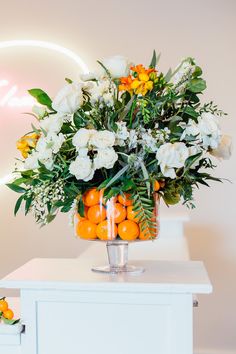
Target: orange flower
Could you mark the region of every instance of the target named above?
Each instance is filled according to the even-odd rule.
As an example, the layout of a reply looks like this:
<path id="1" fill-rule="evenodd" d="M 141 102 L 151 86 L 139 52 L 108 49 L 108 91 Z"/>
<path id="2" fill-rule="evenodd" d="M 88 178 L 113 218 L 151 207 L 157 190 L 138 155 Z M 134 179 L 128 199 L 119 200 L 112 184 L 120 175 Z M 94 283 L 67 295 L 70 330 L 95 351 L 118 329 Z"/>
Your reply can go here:
<path id="1" fill-rule="evenodd" d="M 133 93 L 138 94 L 144 96 L 148 93 L 147 92 L 152 90 L 153 88 L 153 81 L 156 77 L 156 71 L 154 68 L 150 68 L 146 69 L 142 64 L 138 64 L 140 65 L 133 66 L 132 65 L 130 69 L 133 71 L 133 75 L 129 75 L 128 77 L 124 77 L 120 78 L 119 92 L 120 91 L 127 91 L 132 95 Z M 153 74 L 150 76 L 151 73 L 155 73 L 153 76 Z"/>
<path id="2" fill-rule="evenodd" d="M 26 158 L 28 157 L 28 154 L 32 148 L 35 148 L 38 140 L 40 136 L 39 134 L 35 133 L 34 133 L 30 135 L 26 135 L 22 137 L 22 138 L 17 141 L 16 146 L 18 150 L 20 150 L 23 157 Z"/>

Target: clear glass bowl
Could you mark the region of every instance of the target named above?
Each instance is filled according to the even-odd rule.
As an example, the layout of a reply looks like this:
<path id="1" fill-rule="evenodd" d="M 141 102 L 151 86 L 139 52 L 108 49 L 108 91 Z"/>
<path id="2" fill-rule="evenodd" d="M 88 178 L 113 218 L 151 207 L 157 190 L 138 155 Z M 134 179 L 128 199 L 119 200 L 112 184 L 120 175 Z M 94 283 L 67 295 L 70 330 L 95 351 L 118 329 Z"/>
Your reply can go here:
<path id="1" fill-rule="evenodd" d="M 137 206 L 129 194 L 121 194 L 106 201 L 103 197 L 103 191 L 99 191 L 94 188 L 85 192 L 83 196 L 84 210 L 80 213 L 75 213 L 75 233 L 77 237 L 85 240 L 106 242 L 109 265 L 100 267 L 92 268 L 93 271 L 105 273 L 138 273 L 143 272 L 144 268 L 132 266 L 128 264 L 128 244 L 134 242 L 139 242 L 157 239 L 159 234 L 159 197 L 157 193 L 153 194 L 150 200 L 152 205 L 149 209 L 150 219 L 144 219 L 142 210 Z"/>

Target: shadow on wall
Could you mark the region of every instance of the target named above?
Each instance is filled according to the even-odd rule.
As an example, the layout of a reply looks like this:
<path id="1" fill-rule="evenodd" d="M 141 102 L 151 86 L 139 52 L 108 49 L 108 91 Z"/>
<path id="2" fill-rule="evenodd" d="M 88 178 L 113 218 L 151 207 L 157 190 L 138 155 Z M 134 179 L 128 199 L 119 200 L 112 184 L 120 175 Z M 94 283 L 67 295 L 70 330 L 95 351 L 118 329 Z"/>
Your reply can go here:
<path id="1" fill-rule="evenodd" d="M 194 311 L 194 318 L 195 326 L 194 341 L 197 347 L 206 349 L 210 343 L 214 343 L 214 348 L 221 349 L 220 346 L 224 343 L 225 347 L 234 349 L 235 343 L 235 330 L 236 326 L 235 309 L 235 299 L 234 295 L 236 291 L 236 259 L 231 258 L 226 249 L 227 243 L 232 245 L 232 241 L 227 238 L 227 230 L 221 230 L 207 225 L 203 226 L 188 224 L 185 230 L 189 247 L 190 256 L 192 260 L 202 260 L 206 267 L 213 286 L 213 294 L 206 296 L 198 296 L 199 308 Z M 215 333 L 222 333 L 221 339 L 215 335 Z M 222 323 L 227 323 L 228 327 L 222 327 Z M 234 250 L 231 250 L 233 255 Z"/>

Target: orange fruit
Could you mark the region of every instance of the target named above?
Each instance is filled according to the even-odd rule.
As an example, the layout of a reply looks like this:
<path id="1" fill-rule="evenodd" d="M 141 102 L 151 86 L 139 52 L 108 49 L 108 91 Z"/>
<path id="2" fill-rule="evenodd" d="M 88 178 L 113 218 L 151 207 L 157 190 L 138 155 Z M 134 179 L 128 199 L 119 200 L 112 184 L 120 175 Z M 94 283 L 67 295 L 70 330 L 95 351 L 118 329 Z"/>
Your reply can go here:
<path id="1" fill-rule="evenodd" d="M 83 239 L 95 239 L 97 238 L 96 233 L 96 224 L 95 224 L 88 220 L 83 220 L 77 224 L 76 229 L 77 236 Z"/>
<path id="2" fill-rule="evenodd" d="M 104 206 L 100 204 L 92 206 L 91 206 L 88 210 L 87 216 L 90 221 L 96 224 L 101 223 L 104 219 L 105 221 L 106 215 L 106 210 Z"/>
<path id="3" fill-rule="evenodd" d="M 139 219 L 137 216 L 138 212 L 133 210 L 133 206 L 128 206 L 127 209 L 127 219 L 134 221 L 137 223 Z"/>
<path id="4" fill-rule="evenodd" d="M 108 205 L 107 212 L 107 218 L 112 220 L 112 222 L 117 223 L 121 223 L 124 219 L 125 221 L 126 215 L 126 207 L 119 203 L 110 203 L 112 204 Z"/>
<path id="5" fill-rule="evenodd" d="M 125 220 L 118 225 L 118 233 L 122 240 L 131 241 L 136 239 L 139 235 L 139 226 L 134 221 L 130 220 Z"/>
<path id="6" fill-rule="evenodd" d="M 125 193 L 124 193 L 124 195 L 119 194 L 118 197 L 118 199 L 119 203 L 120 203 L 125 206 L 129 206 L 132 205 L 131 194 Z"/>
<path id="7" fill-rule="evenodd" d="M 6 300 L 2 299 L 1 301 L 0 299 L 0 312 L 3 312 L 7 310 L 8 308 L 8 302 Z"/>
<path id="8" fill-rule="evenodd" d="M 153 184 L 153 188 L 155 192 L 159 191 L 159 190 L 161 187 L 160 183 L 158 182 L 160 181 L 155 180 Z"/>
<path id="9" fill-rule="evenodd" d="M 94 205 L 99 204 L 100 200 L 100 199 L 102 195 L 101 191 L 97 190 L 96 188 L 92 188 L 84 193 L 83 198 L 84 205 L 90 207 Z"/>
<path id="10" fill-rule="evenodd" d="M 106 220 L 97 225 L 96 232 L 97 235 L 100 240 L 112 240 L 116 238 L 117 234 L 117 227 L 115 224 L 108 220 Z"/>
<path id="11" fill-rule="evenodd" d="M 14 315 L 13 311 L 11 309 L 7 309 L 7 310 L 3 312 L 4 319 L 5 318 L 9 320 L 13 319 Z"/>
<path id="12" fill-rule="evenodd" d="M 151 240 L 156 238 L 157 236 L 157 227 L 155 227 L 147 229 L 147 227 L 142 228 L 142 222 L 140 225 L 140 231 L 139 238 L 142 240 Z"/>

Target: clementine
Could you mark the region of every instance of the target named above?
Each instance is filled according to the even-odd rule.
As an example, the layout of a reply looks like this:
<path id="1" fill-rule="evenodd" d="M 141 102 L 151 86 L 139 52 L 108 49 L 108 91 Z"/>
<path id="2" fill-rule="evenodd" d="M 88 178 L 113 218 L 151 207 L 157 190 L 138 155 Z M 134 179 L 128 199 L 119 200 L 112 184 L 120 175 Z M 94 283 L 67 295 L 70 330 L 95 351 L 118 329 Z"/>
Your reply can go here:
<path id="1" fill-rule="evenodd" d="M 7 310 L 8 308 L 8 303 L 4 298 L 0 300 L 0 312 L 3 312 Z"/>
<path id="2" fill-rule="evenodd" d="M 117 234 L 117 228 L 116 224 L 108 220 L 104 220 L 106 221 L 103 221 L 97 225 L 96 232 L 97 235 L 100 240 L 112 240 L 116 238 Z"/>
<path id="3" fill-rule="evenodd" d="M 131 194 L 125 193 L 124 193 L 124 195 L 119 194 L 118 197 L 118 199 L 119 203 L 120 203 L 125 206 L 129 206 L 132 205 Z"/>
<path id="4" fill-rule="evenodd" d="M 136 239 L 139 235 L 139 226 L 134 221 L 130 220 L 125 220 L 118 225 L 118 233 L 122 240 L 131 241 Z"/>
<path id="5" fill-rule="evenodd" d="M 13 319 L 14 315 L 13 311 L 11 309 L 7 309 L 7 310 L 3 312 L 4 319 L 5 318 L 9 320 Z"/>
<path id="6" fill-rule="evenodd" d="M 90 189 L 84 193 L 83 198 L 84 205 L 90 207 L 94 205 L 99 204 L 101 196 L 101 191 L 100 191 L 95 188 L 91 188 L 93 189 Z"/>
<path id="7" fill-rule="evenodd" d="M 87 216 L 88 214 L 88 219 L 92 222 L 96 224 L 101 223 L 104 219 L 105 221 L 106 215 L 106 210 L 104 206 L 100 204 L 92 206 L 88 209 L 88 211 Z"/>
<path id="8" fill-rule="evenodd" d="M 134 221 L 137 223 L 138 223 L 139 217 L 137 217 L 138 212 L 133 210 L 133 206 L 128 206 L 127 209 L 127 219 Z"/>
<path id="9" fill-rule="evenodd" d="M 126 219 L 126 207 L 119 203 L 113 203 L 109 205 L 108 204 L 107 213 L 107 218 L 112 220 L 112 222 L 117 223 L 119 223 Z"/>
<path id="10" fill-rule="evenodd" d="M 77 224 L 76 229 L 77 236 L 83 239 L 95 239 L 97 238 L 96 233 L 96 224 L 95 224 L 88 220 L 83 220 Z"/>

